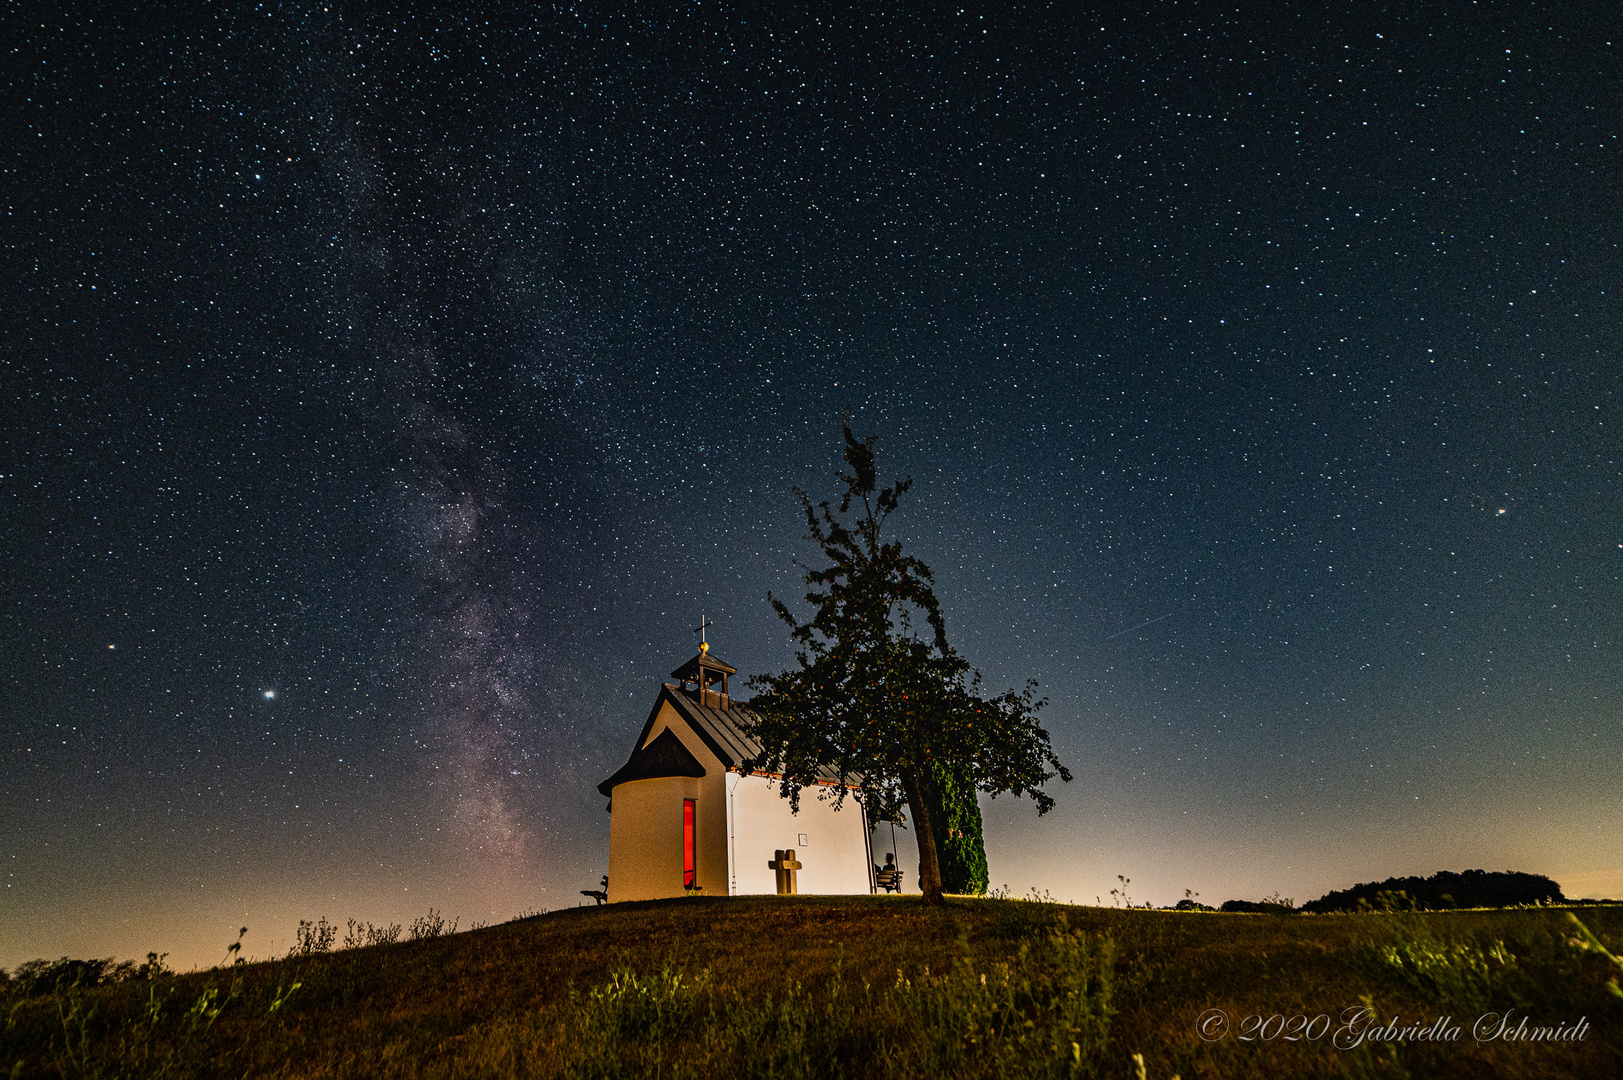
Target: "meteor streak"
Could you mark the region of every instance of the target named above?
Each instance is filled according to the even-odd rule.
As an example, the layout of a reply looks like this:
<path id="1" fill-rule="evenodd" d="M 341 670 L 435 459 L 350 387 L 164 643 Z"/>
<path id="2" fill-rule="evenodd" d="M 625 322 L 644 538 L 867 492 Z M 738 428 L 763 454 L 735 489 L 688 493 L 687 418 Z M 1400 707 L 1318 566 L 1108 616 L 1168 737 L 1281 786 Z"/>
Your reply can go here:
<path id="1" fill-rule="evenodd" d="M 1163 620 L 1178 613 L 1175 611 L 1166 614 L 1118 631 L 1101 639 L 1107 641 L 1126 633 L 1130 632 Z"/>

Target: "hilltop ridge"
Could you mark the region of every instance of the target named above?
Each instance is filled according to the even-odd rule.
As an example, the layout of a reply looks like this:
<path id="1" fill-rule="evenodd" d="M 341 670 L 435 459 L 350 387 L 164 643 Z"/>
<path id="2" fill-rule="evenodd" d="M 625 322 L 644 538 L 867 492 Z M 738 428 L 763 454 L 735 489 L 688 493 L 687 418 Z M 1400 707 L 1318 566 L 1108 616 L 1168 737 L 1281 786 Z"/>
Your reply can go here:
<path id="1" fill-rule="evenodd" d="M 487 1076 L 794 1075 L 905 1076 L 1130 1076 L 1140 1054 L 1149 1076 L 1334 1075 L 1389 1071 L 1397 1062 L 1382 1044 L 1347 1053 L 1323 1038 L 1262 1042 L 1203 1038 L 1196 1019 L 1216 1008 L 1238 1024 L 1247 1016 L 1338 1017 L 1367 997 L 1384 1015 L 1463 1017 L 1513 1005 L 1539 1022 L 1584 1017 L 1602 1037 L 1537 1045 L 1461 1042 L 1402 1046 L 1398 1054 L 1413 1073 L 1573 1077 L 1623 1074 L 1623 1002 L 1606 985 L 1618 973 L 1604 957 L 1572 947 L 1568 912 L 1558 909 L 1324 916 L 1297 918 L 1080 907 L 1037 901 L 955 898 L 939 908 L 902 898 L 747 897 L 670 900 L 570 909 L 438 938 L 334 951 L 85 990 L 68 987 L 6 1002 L 13 1021 L 0 1038 L 0 1063 L 22 1076 L 183 1073 L 204 1076 Z M 1623 910 L 1591 907 L 1577 913 L 1614 953 L 1623 951 Z"/>

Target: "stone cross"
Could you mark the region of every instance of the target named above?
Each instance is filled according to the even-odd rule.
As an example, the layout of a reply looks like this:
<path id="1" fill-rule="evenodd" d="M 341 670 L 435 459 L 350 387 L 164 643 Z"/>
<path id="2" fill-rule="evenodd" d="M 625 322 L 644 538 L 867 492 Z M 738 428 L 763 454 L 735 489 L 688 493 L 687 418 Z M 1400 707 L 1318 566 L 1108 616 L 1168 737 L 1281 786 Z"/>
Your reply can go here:
<path id="1" fill-rule="evenodd" d="M 767 864 L 776 871 L 777 891 L 778 895 L 797 895 L 797 872 L 804 865 L 796 859 L 794 849 L 775 850 L 776 858 Z"/>

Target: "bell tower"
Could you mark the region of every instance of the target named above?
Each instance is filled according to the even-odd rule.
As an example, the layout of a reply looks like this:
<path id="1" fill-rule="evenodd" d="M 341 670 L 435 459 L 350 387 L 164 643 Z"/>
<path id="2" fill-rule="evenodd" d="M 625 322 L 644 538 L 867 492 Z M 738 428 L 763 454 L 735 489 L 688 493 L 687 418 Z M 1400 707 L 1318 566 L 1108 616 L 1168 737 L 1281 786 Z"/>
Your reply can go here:
<path id="1" fill-rule="evenodd" d="M 712 622 L 701 616 L 701 624 L 696 630 L 701 636 L 698 654 L 671 673 L 679 689 L 695 698 L 699 705 L 725 710 L 730 708 L 728 677 L 737 673 L 737 669 L 711 655 L 706 637 L 706 629 Z"/>

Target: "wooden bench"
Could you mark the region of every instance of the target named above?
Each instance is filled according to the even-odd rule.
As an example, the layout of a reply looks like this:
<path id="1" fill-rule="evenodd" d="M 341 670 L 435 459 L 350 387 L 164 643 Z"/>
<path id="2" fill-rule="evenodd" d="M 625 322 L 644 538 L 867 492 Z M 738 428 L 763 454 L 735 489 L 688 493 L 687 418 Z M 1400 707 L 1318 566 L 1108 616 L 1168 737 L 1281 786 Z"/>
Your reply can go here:
<path id="1" fill-rule="evenodd" d="M 898 869 L 883 869 L 875 867 L 875 883 L 877 887 L 886 891 L 887 893 L 900 890 L 902 881 L 902 872 Z"/>

